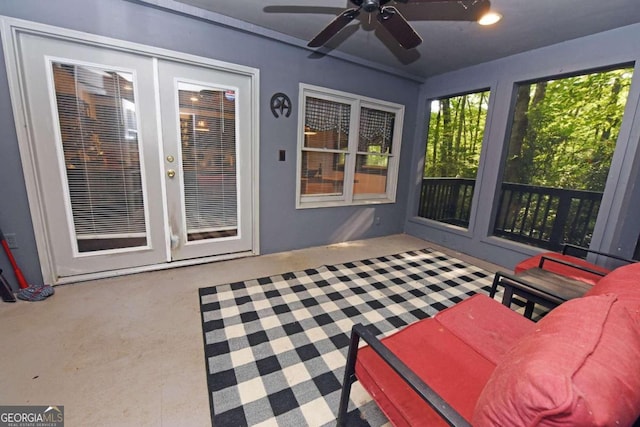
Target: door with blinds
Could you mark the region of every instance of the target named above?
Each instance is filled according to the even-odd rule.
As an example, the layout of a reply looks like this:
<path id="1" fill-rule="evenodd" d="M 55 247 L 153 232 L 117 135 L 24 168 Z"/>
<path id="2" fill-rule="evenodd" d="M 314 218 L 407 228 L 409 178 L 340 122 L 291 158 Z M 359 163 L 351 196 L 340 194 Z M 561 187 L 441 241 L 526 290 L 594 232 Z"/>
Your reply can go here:
<path id="1" fill-rule="evenodd" d="M 164 225 L 166 221 L 162 207 L 163 189 L 158 178 L 161 174 L 159 140 L 156 116 L 153 58 L 21 32 L 18 39 L 28 115 L 32 144 L 32 157 L 37 175 L 39 194 L 47 231 L 48 250 L 57 278 L 166 262 L 167 246 Z"/>
<path id="2" fill-rule="evenodd" d="M 164 264 L 172 261 L 252 251 L 252 78 L 246 74 L 221 71 L 213 67 L 184 64 L 150 56 L 21 32 L 17 41 L 33 163 L 37 183 L 39 204 L 45 224 L 48 257 L 56 280 L 60 278 Z"/>
<path id="3" fill-rule="evenodd" d="M 172 258 L 176 260 L 250 250 L 252 246 L 251 152 L 251 78 L 247 76 L 169 61 L 159 61 L 159 78 L 164 156 L 163 162 L 165 169 Z"/>

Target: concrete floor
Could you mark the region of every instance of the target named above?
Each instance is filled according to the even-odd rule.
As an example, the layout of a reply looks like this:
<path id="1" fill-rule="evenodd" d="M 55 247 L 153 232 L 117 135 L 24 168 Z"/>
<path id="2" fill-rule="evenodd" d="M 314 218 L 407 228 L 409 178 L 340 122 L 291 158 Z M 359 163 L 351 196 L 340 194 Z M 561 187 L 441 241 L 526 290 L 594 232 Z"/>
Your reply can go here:
<path id="1" fill-rule="evenodd" d="M 0 404 L 64 405 L 66 426 L 207 426 L 211 424 L 205 370 L 198 288 L 292 271 L 429 247 L 444 250 L 433 244 L 404 234 L 242 259 L 106 279 L 72 285 L 58 286 L 54 296 L 43 302 L 0 303 L 1 338 L 0 357 Z M 498 267 L 447 250 L 452 255 L 491 271 Z"/>

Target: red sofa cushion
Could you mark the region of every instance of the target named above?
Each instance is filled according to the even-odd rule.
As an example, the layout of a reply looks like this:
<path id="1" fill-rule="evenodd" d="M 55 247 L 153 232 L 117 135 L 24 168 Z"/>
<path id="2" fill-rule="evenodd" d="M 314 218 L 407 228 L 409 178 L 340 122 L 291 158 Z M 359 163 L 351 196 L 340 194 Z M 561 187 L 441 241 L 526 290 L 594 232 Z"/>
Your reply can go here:
<path id="1" fill-rule="evenodd" d="M 547 252 L 528 258 L 517 264 L 513 272 L 517 274 L 528 269 L 539 267 L 540 260 L 543 256 L 557 259 L 565 261 L 607 274 L 610 270 L 600 266 L 591 263 L 583 259 L 554 252 Z M 562 264 L 547 260 L 543 263 L 543 269 L 568 277 L 594 285 L 599 282 L 602 276 L 581 270 Z"/>
<path id="2" fill-rule="evenodd" d="M 435 319 L 443 326 L 492 363 L 497 364 L 504 354 L 521 338 L 535 328 L 536 324 L 530 320 L 516 313 L 507 307 L 484 295 L 477 294 L 461 303 L 436 314 Z"/>
<path id="3" fill-rule="evenodd" d="M 503 326 L 495 327 L 499 323 L 506 327 L 515 320 L 517 330 L 527 331 L 533 323 L 484 295 L 475 295 L 441 312 L 434 318 L 430 318 L 417 322 L 386 338 L 381 341 L 414 372 L 456 409 L 465 418 L 470 422 L 477 399 L 496 364 L 476 349 L 482 346 L 477 341 L 473 348 L 465 340 L 485 326 L 489 330 L 482 335 L 487 338 L 487 347 L 496 346 L 488 355 L 492 358 L 498 358 L 505 347 L 495 343 Z M 445 426 L 445 422 L 369 347 L 359 349 L 356 365 L 356 375 L 361 384 L 369 393 L 394 426 Z M 514 333 L 507 333 L 506 339 L 517 339 Z M 462 331 L 467 326 L 473 329 L 468 332 Z M 455 329 L 455 334 L 449 330 L 449 325 Z M 494 324 L 488 321 L 493 314 Z M 479 324 L 474 325 L 473 319 L 478 319 Z M 457 318 L 461 323 L 455 326 Z"/>
<path id="4" fill-rule="evenodd" d="M 605 279 L 600 281 L 587 292 L 585 296 L 609 294 L 614 294 L 618 296 L 621 303 L 624 303 L 632 311 L 640 310 L 640 263 L 635 263 L 617 268 L 607 275 Z"/>
<path id="5" fill-rule="evenodd" d="M 616 296 L 608 294 L 580 298 L 566 302 L 552 311 L 538 323 L 534 331 L 523 338 L 505 356 L 494 372 L 479 398 L 473 417 L 473 424 L 478 427 L 499 425 L 520 426 L 546 425 L 551 426 L 631 425 L 640 414 L 640 318 L 637 312 L 630 313 L 627 306 L 618 302 Z"/>

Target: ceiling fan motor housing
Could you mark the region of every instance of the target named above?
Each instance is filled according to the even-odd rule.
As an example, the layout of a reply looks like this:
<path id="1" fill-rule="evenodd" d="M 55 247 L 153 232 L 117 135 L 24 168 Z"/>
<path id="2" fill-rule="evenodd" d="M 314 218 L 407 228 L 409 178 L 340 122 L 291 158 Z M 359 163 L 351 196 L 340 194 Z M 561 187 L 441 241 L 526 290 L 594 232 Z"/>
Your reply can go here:
<path id="1" fill-rule="evenodd" d="M 369 13 L 379 10 L 380 6 L 380 1 L 378 0 L 364 0 L 362 6 L 363 10 L 364 10 Z"/>
<path id="2" fill-rule="evenodd" d="M 380 8 L 392 0 L 350 0 L 352 4 L 360 8 L 362 8 L 365 12 L 369 13 L 382 9 Z M 406 3 L 408 0 L 395 0 L 401 3 Z"/>

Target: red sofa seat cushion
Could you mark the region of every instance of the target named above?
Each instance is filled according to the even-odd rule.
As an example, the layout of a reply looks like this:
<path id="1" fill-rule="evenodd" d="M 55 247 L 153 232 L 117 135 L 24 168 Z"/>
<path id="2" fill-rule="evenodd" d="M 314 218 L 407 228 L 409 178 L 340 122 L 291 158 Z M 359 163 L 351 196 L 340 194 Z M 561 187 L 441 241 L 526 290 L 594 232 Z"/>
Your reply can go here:
<path id="1" fill-rule="evenodd" d="M 528 333 L 534 330 L 536 324 L 530 320 L 516 313 L 507 307 L 484 295 L 478 294 L 454 306 L 444 310 L 435 315 L 435 320 L 477 352 L 494 364 L 498 363 L 505 353 L 521 338 Z"/>
<path id="2" fill-rule="evenodd" d="M 546 425 L 551 426 L 578 425 L 582 426 L 631 425 L 640 414 L 640 319 L 637 312 L 633 313 L 612 294 L 582 297 L 569 301 L 556 308 L 538 323 L 534 331 L 523 338 L 507 353 L 495 370 L 479 398 L 473 417 L 473 424 L 478 427 L 499 425 L 520 426 Z"/>
<path id="3" fill-rule="evenodd" d="M 524 334 L 531 330 L 533 323 L 484 295 L 475 295 L 439 313 L 434 317 L 417 322 L 382 340 L 386 346 L 465 418 L 470 422 L 477 399 L 495 366 L 493 359 L 499 359 L 506 349 L 499 336 L 514 321 L 514 329 Z M 356 375 L 361 384 L 375 400 L 380 408 L 395 426 L 445 426 L 445 422 L 369 347 L 364 347 L 357 352 Z M 519 338 L 515 332 L 509 332 L 502 336 L 509 346 Z M 480 341 L 484 336 L 486 348 L 493 347 L 487 351 L 479 351 L 482 346 Z M 472 346 L 466 341 L 472 337 Z"/>
<path id="4" fill-rule="evenodd" d="M 610 270 L 600 266 L 591 263 L 583 259 L 554 252 L 547 252 L 528 258 L 517 264 L 513 272 L 517 274 L 528 269 L 539 267 L 540 260 L 544 256 L 549 258 L 553 258 L 561 260 L 607 274 Z M 591 273 L 558 263 L 552 261 L 546 260 L 543 265 L 543 269 L 553 272 L 560 275 L 578 280 L 594 285 L 599 282 L 602 276 Z"/>

